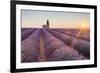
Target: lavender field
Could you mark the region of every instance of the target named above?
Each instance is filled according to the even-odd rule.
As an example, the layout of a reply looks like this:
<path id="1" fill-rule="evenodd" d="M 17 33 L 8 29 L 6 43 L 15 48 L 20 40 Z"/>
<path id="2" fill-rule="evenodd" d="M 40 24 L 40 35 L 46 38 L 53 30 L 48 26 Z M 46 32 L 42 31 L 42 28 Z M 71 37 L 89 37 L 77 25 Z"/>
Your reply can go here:
<path id="1" fill-rule="evenodd" d="M 85 60 L 90 59 L 90 30 L 88 29 L 83 32 L 80 32 L 80 29 L 55 29 L 49 28 L 51 29 L 37 28 L 21 28 L 21 61 L 22 63 L 29 62 L 38 62 L 57 61 L 61 61 L 78 60 Z"/>

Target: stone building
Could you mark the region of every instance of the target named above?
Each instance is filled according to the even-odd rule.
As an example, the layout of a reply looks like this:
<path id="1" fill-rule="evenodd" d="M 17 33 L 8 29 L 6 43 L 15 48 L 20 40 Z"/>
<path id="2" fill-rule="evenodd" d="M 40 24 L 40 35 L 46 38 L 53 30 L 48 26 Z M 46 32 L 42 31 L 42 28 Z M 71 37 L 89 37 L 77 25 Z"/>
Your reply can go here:
<path id="1" fill-rule="evenodd" d="M 41 26 L 44 28 L 47 29 L 49 28 L 49 21 L 48 19 L 45 26 L 45 24 Z"/>

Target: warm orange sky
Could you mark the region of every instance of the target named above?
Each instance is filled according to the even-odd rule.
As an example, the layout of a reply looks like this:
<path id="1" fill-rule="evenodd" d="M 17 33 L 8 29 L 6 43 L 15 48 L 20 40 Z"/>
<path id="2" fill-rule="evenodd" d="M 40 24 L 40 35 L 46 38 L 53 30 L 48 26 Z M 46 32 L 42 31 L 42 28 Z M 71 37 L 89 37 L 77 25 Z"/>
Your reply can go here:
<path id="1" fill-rule="evenodd" d="M 88 13 L 82 13 L 68 12 L 58 12 L 44 11 L 38 11 L 26 10 L 22 10 L 21 14 L 22 12 L 22 27 L 25 28 L 42 28 L 42 25 L 45 24 L 46 24 L 46 20 L 48 19 L 50 24 L 50 28 L 78 28 L 79 30 L 80 27 L 84 27 L 85 25 L 85 28 L 89 28 L 90 26 L 90 14 Z"/>

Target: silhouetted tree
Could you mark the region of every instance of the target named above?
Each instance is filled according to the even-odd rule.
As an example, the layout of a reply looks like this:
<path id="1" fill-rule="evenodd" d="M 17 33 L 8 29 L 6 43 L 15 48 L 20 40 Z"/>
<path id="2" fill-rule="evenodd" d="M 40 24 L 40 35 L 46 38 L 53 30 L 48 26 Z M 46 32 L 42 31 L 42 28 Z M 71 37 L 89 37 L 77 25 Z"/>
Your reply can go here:
<path id="1" fill-rule="evenodd" d="M 47 20 L 47 24 L 49 27 L 49 20 Z"/>

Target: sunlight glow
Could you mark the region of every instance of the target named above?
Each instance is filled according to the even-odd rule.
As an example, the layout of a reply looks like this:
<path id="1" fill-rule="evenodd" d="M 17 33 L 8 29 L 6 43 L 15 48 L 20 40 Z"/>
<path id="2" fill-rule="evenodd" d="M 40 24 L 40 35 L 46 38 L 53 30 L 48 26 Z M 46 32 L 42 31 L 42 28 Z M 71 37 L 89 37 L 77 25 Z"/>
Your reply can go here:
<path id="1" fill-rule="evenodd" d="M 86 24 L 82 24 L 81 28 L 84 29 L 88 28 L 87 27 L 87 25 Z"/>

